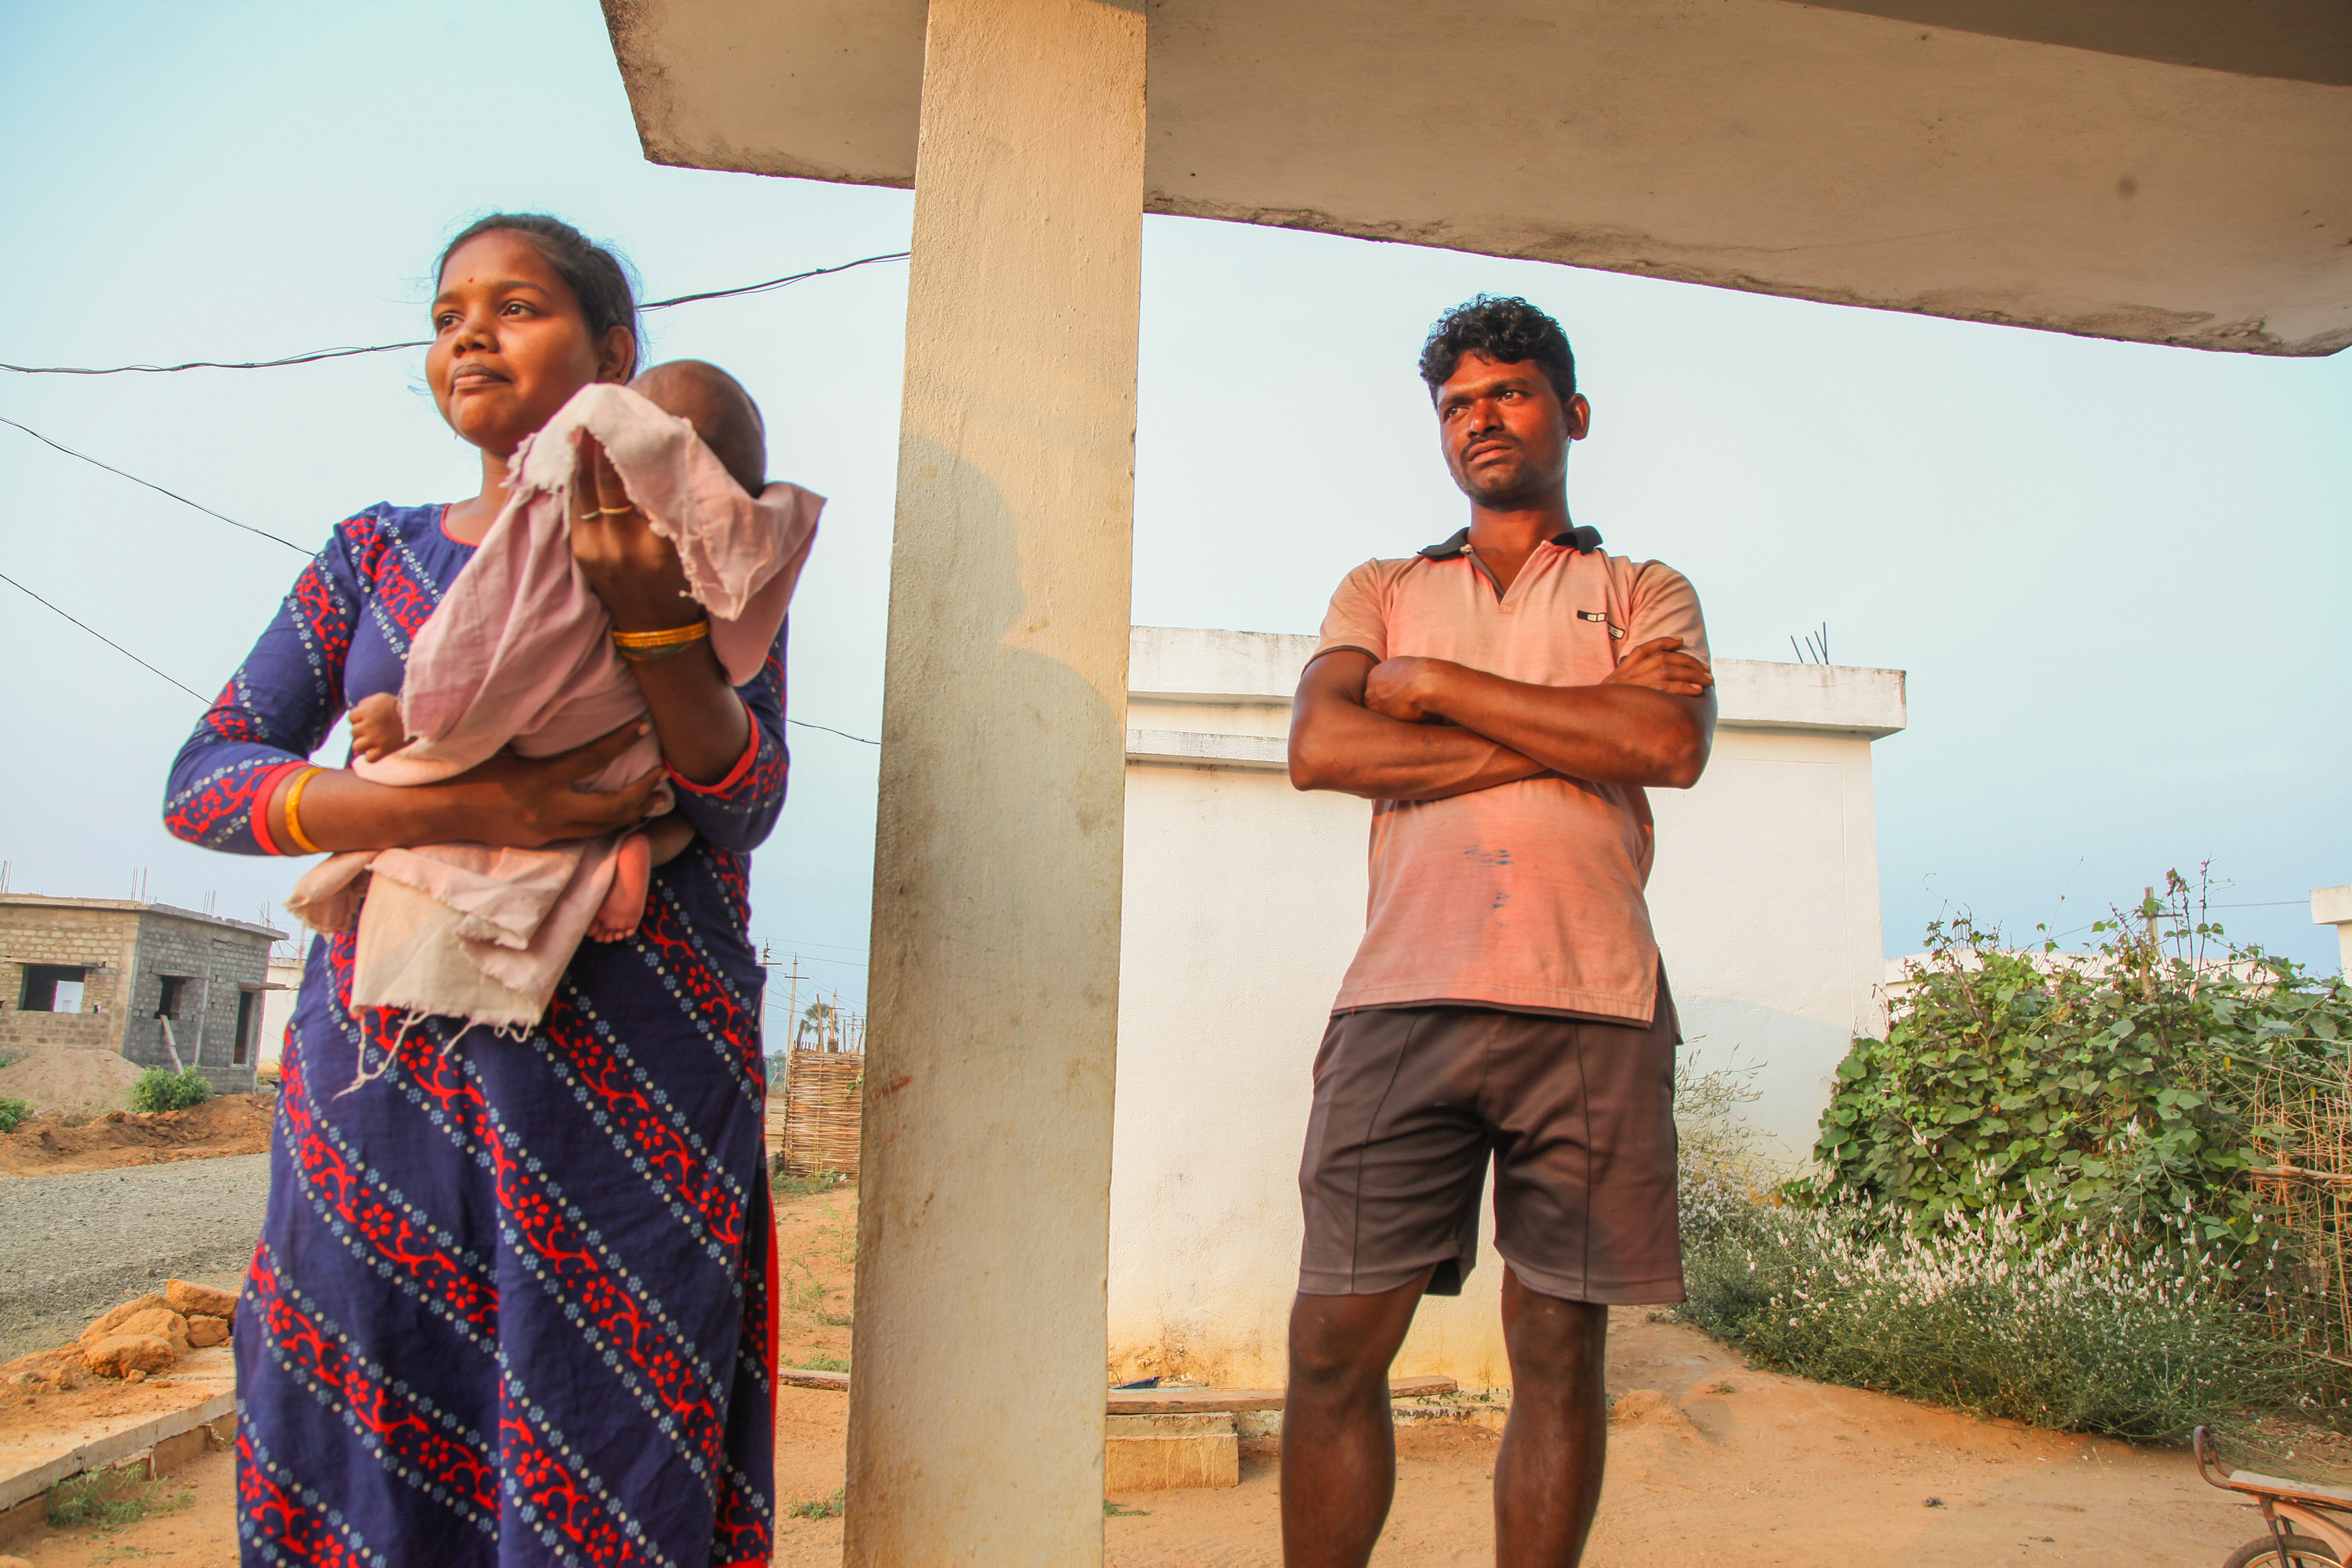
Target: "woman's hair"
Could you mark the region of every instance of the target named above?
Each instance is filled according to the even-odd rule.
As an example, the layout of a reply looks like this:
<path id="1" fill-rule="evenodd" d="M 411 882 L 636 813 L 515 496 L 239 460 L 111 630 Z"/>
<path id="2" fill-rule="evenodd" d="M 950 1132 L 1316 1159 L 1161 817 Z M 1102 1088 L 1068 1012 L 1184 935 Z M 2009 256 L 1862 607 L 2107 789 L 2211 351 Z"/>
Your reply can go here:
<path id="1" fill-rule="evenodd" d="M 599 340 L 615 324 L 629 329 L 635 356 L 641 355 L 643 339 L 638 321 L 635 284 L 625 262 L 613 250 L 594 244 L 572 226 L 543 214 L 493 213 L 472 222 L 449 241 L 441 253 L 435 269 L 436 287 L 454 252 L 471 239 L 488 232 L 502 230 L 516 233 L 528 241 L 572 291 L 581 305 L 592 340 Z"/>
<path id="2" fill-rule="evenodd" d="M 1555 320 L 1523 298 L 1481 295 L 1447 311 L 1433 326 L 1423 350 L 1418 369 L 1433 395 L 1453 375 L 1465 353 L 1476 353 L 1502 364 L 1534 361 L 1543 372 L 1564 405 L 1576 392 L 1574 358 L 1566 336 Z"/>

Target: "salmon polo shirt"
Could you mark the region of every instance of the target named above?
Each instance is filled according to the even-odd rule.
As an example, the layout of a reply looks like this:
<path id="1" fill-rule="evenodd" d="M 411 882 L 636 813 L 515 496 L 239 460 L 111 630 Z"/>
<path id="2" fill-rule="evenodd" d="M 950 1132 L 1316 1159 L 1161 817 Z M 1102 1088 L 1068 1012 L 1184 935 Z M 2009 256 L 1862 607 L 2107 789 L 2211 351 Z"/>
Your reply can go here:
<path id="1" fill-rule="evenodd" d="M 1643 896 L 1654 852 L 1653 820 L 1643 788 L 1546 774 L 1438 800 L 1373 803 L 1367 928 L 1334 1009 L 1453 1003 L 1652 1023 L 1657 994 L 1658 955 Z M 1595 531 L 1578 528 L 1538 545 L 1505 593 L 1467 547 L 1467 530 L 1408 559 L 1370 561 L 1350 573 L 1333 597 L 1317 653 L 1355 648 L 1378 658 L 1432 656 L 1521 682 L 1563 687 L 1600 684 L 1629 650 L 1654 637 L 1675 636 L 1694 657 L 1709 663 L 1700 605 L 1689 581 L 1667 565 L 1602 554 Z"/>

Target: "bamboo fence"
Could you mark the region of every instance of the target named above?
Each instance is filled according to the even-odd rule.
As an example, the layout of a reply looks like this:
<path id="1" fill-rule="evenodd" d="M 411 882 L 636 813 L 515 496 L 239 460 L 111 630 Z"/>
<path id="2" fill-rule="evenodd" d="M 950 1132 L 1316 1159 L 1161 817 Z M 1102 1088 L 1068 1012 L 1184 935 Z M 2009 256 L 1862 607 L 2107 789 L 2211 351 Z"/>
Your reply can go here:
<path id="1" fill-rule="evenodd" d="M 2262 1199 L 2295 1239 L 2299 1267 L 2294 1302 L 2273 1302 L 2273 1312 L 2284 1305 L 2301 1320 L 2294 1326 L 2310 1348 L 2340 1362 L 2352 1356 L 2352 1085 L 2340 1076 L 2324 1083 L 2283 1075 L 2263 1089 L 2258 1100 L 2257 1119 L 2282 1132 L 2288 1157 L 2282 1164 L 2249 1172 Z"/>
<path id="2" fill-rule="evenodd" d="M 768 1111 L 769 1147 L 782 1155 L 783 1173 L 801 1177 L 833 1173 L 854 1181 L 858 1175 L 865 1056 L 858 1052 L 794 1050 L 788 1054 L 785 1091 L 780 1109 L 772 1100 Z"/>

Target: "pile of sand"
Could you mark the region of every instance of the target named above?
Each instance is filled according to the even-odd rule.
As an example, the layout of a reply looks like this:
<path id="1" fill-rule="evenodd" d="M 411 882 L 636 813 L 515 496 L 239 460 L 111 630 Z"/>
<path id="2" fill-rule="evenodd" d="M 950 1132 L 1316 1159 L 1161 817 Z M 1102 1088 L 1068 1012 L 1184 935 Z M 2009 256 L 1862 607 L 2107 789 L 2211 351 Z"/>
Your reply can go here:
<path id="1" fill-rule="evenodd" d="M 51 1047 L 38 1048 L 0 1070 L 0 1097 L 26 1100 L 34 1115 L 96 1114 L 129 1108 L 128 1088 L 141 1077 L 143 1069 L 112 1050 Z"/>
<path id="2" fill-rule="evenodd" d="M 13 1134 L 0 1135 L 0 1172 L 22 1175 L 65 1174 L 191 1159 L 260 1153 L 268 1150 L 272 1108 L 253 1095 L 218 1096 L 191 1110 L 142 1114 L 115 1110 L 77 1127 L 53 1116 L 26 1120 Z"/>

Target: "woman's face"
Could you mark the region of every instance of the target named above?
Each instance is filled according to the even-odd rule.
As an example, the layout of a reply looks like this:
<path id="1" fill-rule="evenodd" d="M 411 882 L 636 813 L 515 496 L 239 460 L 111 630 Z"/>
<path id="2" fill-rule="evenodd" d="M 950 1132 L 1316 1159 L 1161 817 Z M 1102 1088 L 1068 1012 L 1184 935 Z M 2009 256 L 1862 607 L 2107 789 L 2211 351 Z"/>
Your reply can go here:
<path id="1" fill-rule="evenodd" d="M 444 418 L 462 438 L 495 457 L 509 457 L 523 438 L 541 427 L 576 391 L 591 382 L 625 380 L 635 356 L 633 333 L 618 324 L 593 339 L 572 290 L 528 239 L 512 230 L 491 230 L 468 240 L 448 257 L 432 308 L 435 336 L 426 359 L 427 381 Z"/>

